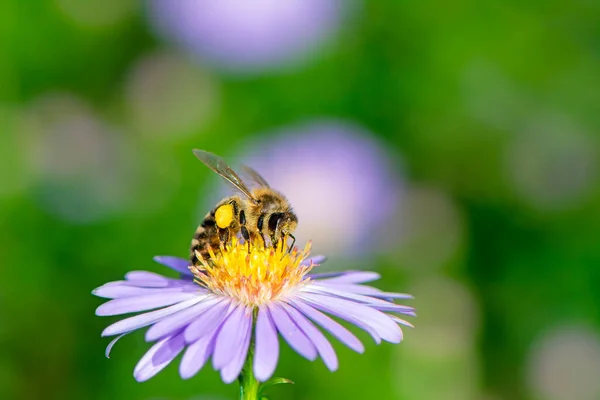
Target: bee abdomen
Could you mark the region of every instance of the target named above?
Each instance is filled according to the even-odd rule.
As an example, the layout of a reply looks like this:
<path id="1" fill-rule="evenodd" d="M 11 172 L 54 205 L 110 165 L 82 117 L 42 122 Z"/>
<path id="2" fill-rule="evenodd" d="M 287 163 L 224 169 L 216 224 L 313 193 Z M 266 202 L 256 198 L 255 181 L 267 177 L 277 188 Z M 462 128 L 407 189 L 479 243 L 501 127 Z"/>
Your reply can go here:
<path id="1" fill-rule="evenodd" d="M 206 219 L 202 222 L 201 227 L 203 228 L 214 227 L 216 224 L 214 217 L 210 217 L 209 219 Z"/>
<path id="2" fill-rule="evenodd" d="M 239 230 L 239 223 L 237 220 L 240 207 L 239 203 L 240 201 L 238 197 L 223 198 L 210 212 L 206 214 L 201 224 L 197 228 L 191 243 L 190 254 L 190 260 L 193 265 L 198 265 L 200 261 L 197 256 L 197 252 L 205 261 L 210 259 L 209 249 L 212 248 L 215 252 L 219 251 L 221 244 L 229 240 L 230 235 L 235 235 L 237 230 Z"/>
<path id="3" fill-rule="evenodd" d="M 218 241 L 214 243 L 217 236 L 216 222 L 214 216 L 214 211 L 206 215 L 201 225 L 197 228 L 191 243 L 190 258 L 192 265 L 196 265 L 199 261 L 195 252 L 199 252 L 204 259 L 208 259 L 209 255 L 208 250 L 208 246 L 218 246 Z"/>
<path id="4" fill-rule="evenodd" d="M 203 259 L 207 259 L 209 255 L 208 252 L 208 246 L 210 243 L 210 237 L 207 233 L 203 228 L 199 228 L 194 236 L 191 243 L 190 256 L 191 265 L 195 265 L 199 263 L 199 260 L 195 252 L 199 252 Z"/>

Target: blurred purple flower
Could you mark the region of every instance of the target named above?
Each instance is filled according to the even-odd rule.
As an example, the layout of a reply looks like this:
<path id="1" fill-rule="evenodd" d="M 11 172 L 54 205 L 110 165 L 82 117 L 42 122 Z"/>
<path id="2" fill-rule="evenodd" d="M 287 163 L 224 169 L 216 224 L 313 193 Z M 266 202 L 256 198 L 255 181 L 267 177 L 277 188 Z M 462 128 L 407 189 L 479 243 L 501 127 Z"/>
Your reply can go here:
<path id="1" fill-rule="evenodd" d="M 178 43 L 192 53 L 226 70 L 250 72 L 271 69 L 287 64 L 293 64 L 315 50 L 334 34 L 342 22 L 345 13 L 353 2 L 338 0 L 256 0 L 252 1 L 234 0 L 221 0 L 217 1 L 203 0 L 152 0 L 149 4 L 149 19 L 159 34 Z"/>
<path id="2" fill-rule="evenodd" d="M 35 184 L 35 196 L 40 206 L 55 215 L 73 223 L 87 223 L 107 217 L 126 208 L 134 194 L 135 171 L 131 167 L 132 163 L 126 162 L 130 157 L 131 146 L 117 130 L 102 120 L 86 102 L 68 93 L 47 93 L 37 98 L 23 111 L 18 129 L 22 139 L 23 153 L 33 175 Z"/>
<path id="3" fill-rule="evenodd" d="M 410 295 L 383 292 L 364 283 L 380 278 L 377 273 L 352 271 L 326 274 L 307 274 L 316 263 L 322 260 L 308 258 L 308 248 L 290 253 L 282 245 L 278 250 L 254 248 L 250 249 L 244 243 L 233 243 L 200 268 L 188 266 L 188 261 L 174 257 L 156 257 L 155 260 L 181 273 L 181 279 L 173 279 L 147 271 L 130 271 L 123 281 L 110 282 L 94 290 L 95 295 L 111 300 L 98 307 L 95 313 L 101 317 L 138 312 L 144 312 L 112 324 L 103 331 L 102 336 L 119 336 L 107 346 L 107 356 L 117 340 L 127 333 L 149 326 L 145 340 L 155 343 L 141 359 L 133 371 L 136 380 L 145 381 L 157 374 L 185 349 L 179 368 L 181 377 L 186 379 L 195 375 L 212 356 L 213 368 L 220 371 L 223 382 L 232 383 L 241 371 L 251 346 L 253 346 L 253 372 L 260 382 L 268 380 L 275 371 L 279 356 L 278 333 L 282 336 L 297 353 L 310 360 L 321 357 L 329 370 L 334 371 L 338 366 L 338 360 L 330 343 L 317 326 L 325 330 L 352 349 L 360 353 L 364 351 L 363 344 L 348 330 L 325 314 L 330 314 L 366 330 L 378 344 L 383 340 L 398 344 L 404 336 L 398 324 L 412 326 L 407 322 L 389 313 L 397 313 L 414 316 L 413 308 L 395 304 L 392 299 L 408 299 Z"/>
<path id="4" fill-rule="evenodd" d="M 265 140 L 255 139 L 245 147 L 249 151 L 239 156 L 241 162 L 254 168 L 264 176 L 272 187 L 286 195 L 295 209 L 300 222 L 295 234 L 301 243 L 313 239 L 315 252 L 335 255 L 367 257 L 371 251 L 387 237 L 399 233 L 398 227 L 390 226 L 400 206 L 404 191 L 400 165 L 372 134 L 359 126 L 344 121 L 332 120 L 316 120 L 287 127 L 267 134 Z M 318 193 L 317 197 L 306 193 Z"/>

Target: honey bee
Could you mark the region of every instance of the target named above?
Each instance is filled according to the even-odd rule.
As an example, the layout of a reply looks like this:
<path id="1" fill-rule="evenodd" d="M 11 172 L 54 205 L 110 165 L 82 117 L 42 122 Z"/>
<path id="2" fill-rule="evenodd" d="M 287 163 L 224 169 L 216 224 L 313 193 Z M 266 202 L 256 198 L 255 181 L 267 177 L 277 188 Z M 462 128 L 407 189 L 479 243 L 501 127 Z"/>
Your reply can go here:
<path id="1" fill-rule="evenodd" d="M 203 221 L 196 231 L 191 244 L 190 259 L 192 265 L 197 265 L 199 261 L 196 254 L 197 251 L 205 260 L 209 258 L 208 248 L 216 251 L 232 237 L 241 235 L 245 241 L 262 240 L 266 247 L 269 243 L 275 247 L 280 241 L 288 237 L 292 238 L 291 250 L 295 242 L 295 238 L 292 234 L 296 229 L 298 220 L 290 204 L 284 195 L 271 188 L 264 178 L 257 172 L 249 167 L 243 167 L 245 173 L 259 186 L 251 191 L 238 175 L 226 163 L 223 159 L 211 153 L 201 150 L 192 150 L 199 160 L 235 187 L 241 193 L 221 200 L 205 217 Z"/>

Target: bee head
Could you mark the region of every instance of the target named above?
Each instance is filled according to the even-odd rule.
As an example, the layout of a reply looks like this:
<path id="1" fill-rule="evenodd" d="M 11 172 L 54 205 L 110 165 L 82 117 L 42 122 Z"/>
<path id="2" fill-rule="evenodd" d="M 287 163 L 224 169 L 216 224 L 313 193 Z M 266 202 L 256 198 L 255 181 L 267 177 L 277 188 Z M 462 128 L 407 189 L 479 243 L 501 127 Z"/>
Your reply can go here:
<path id="1" fill-rule="evenodd" d="M 277 243 L 281 239 L 291 234 L 295 231 L 298 222 L 297 218 L 295 214 L 291 212 L 278 212 L 270 215 L 268 221 L 268 228 L 271 238 L 272 243 Z"/>

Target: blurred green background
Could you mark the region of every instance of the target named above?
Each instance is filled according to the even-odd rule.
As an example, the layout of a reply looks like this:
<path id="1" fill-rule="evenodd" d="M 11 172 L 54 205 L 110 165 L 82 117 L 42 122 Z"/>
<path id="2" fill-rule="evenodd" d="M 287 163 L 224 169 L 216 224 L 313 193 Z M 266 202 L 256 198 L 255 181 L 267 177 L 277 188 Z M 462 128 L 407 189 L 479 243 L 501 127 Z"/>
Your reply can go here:
<path id="1" fill-rule="evenodd" d="M 114 319 L 95 317 L 94 310 L 102 301 L 90 295 L 91 290 L 136 268 L 170 274 L 152 261 L 153 254 L 186 256 L 193 231 L 215 199 L 216 178 L 191 155 L 191 148 L 205 148 L 235 161 L 283 139 L 281 151 L 297 151 L 284 141 L 307 134 L 306 130 L 279 137 L 289 126 L 326 118 L 359 127 L 364 139 L 385 153 L 396 196 L 388 222 L 371 223 L 370 210 L 379 210 L 383 197 L 365 200 L 372 208 L 344 208 L 356 223 L 341 230 L 320 214 L 300 216 L 312 236 L 318 237 L 325 225 L 334 225 L 327 235 L 339 245 L 324 268 L 358 268 L 381 271 L 380 288 L 414 294 L 419 316 L 401 345 L 375 345 L 367 335 L 359 332 L 368 350 L 360 356 L 336 343 L 341 368 L 331 374 L 320 361 L 309 363 L 285 346 L 277 374 L 293 379 L 297 385 L 272 389 L 273 399 L 528 400 L 600 400 L 600 197 L 598 171 L 600 144 L 600 4 L 596 1 L 419 1 L 305 2 L 289 11 L 263 0 L 244 6 L 232 1 L 212 12 L 177 9 L 179 2 L 118 0 L 84 2 L 76 0 L 24 1 L 12 0 L 0 2 L 0 363 L 0 399 L 234 399 L 238 385 L 224 385 L 209 366 L 188 382 L 178 378 L 176 362 L 150 381 L 139 385 L 132 377 L 133 366 L 149 346 L 138 332 L 117 343 L 110 360 L 103 357 L 107 340 L 99 334 Z M 344 246 L 346 234 L 364 229 L 371 236 L 380 231 L 379 246 Z M 346 178 L 359 193 L 373 191 L 368 173 Z M 308 198 L 314 210 L 332 209 L 332 201 L 315 191 Z M 314 182 L 289 173 L 286 181 L 301 188 Z M 316 161 L 296 164 L 297 171 L 321 165 Z M 316 134 L 308 142 L 327 154 Z M 363 160 L 352 152 L 342 156 L 359 165 Z"/>

